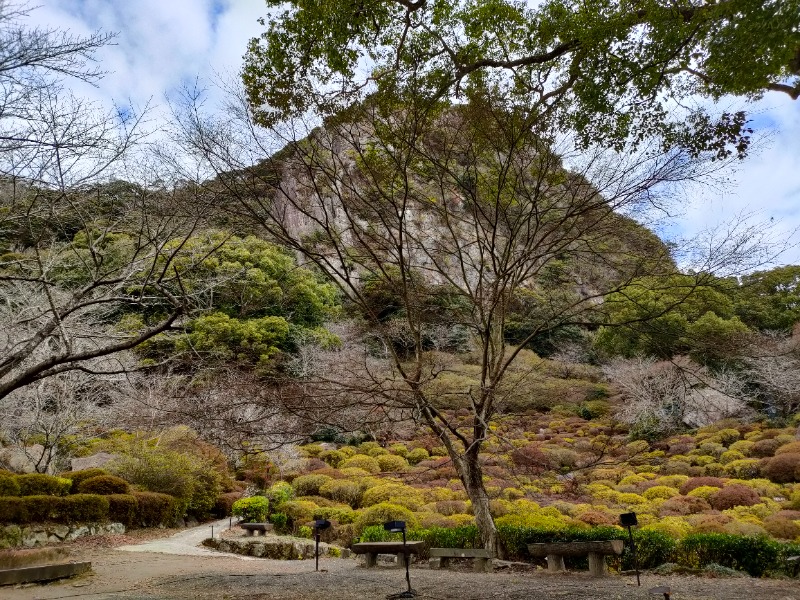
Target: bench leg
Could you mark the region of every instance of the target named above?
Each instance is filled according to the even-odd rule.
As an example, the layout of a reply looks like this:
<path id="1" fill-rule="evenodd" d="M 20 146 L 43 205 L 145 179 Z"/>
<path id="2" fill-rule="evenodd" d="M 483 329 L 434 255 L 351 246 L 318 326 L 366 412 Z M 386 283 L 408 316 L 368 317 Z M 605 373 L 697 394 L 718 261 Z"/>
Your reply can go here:
<path id="1" fill-rule="evenodd" d="M 246 532 L 246 537 L 250 537 L 254 536 L 254 531 L 250 529 L 247 529 Z"/>
<path id="2" fill-rule="evenodd" d="M 265 536 L 266 534 L 266 530 L 260 530 L 259 533 L 260 536 Z"/>
<path id="3" fill-rule="evenodd" d="M 364 553 L 365 560 L 364 564 L 365 568 L 372 568 L 376 566 L 377 560 L 377 553 Z"/>
<path id="4" fill-rule="evenodd" d="M 593 552 L 588 554 L 589 566 L 590 575 L 597 577 L 602 577 L 606 576 L 608 572 L 605 557 L 603 554 Z"/>
<path id="5" fill-rule="evenodd" d="M 564 557 L 560 555 L 550 554 L 547 556 L 548 570 L 550 572 L 555 572 L 564 571 L 565 567 L 563 558 Z"/>
<path id="6" fill-rule="evenodd" d="M 438 557 L 433 557 L 429 558 L 429 567 L 432 569 L 438 569 L 442 568 L 442 559 Z"/>
<path id="7" fill-rule="evenodd" d="M 492 572 L 492 558 L 485 558 L 477 557 L 473 559 L 473 570 L 476 572 Z"/>

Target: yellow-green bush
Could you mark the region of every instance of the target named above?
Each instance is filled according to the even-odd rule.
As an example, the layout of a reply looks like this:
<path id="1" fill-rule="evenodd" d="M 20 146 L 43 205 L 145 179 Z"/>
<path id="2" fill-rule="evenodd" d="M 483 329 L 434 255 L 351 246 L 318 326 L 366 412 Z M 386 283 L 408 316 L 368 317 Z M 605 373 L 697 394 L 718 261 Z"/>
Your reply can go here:
<path id="1" fill-rule="evenodd" d="M 719 463 L 711 463 L 702 467 L 703 476 L 714 477 L 723 477 L 727 474 L 725 468 L 725 466 Z"/>
<path id="2" fill-rule="evenodd" d="M 727 450 L 720 455 L 719 460 L 721 464 L 725 465 L 731 462 L 741 460 L 746 458 L 742 453 L 735 450 Z"/>
<path id="3" fill-rule="evenodd" d="M 721 488 L 710 486 L 700 486 L 688 492 L 687 496 L 694 497 L 698 497 L 707 500 L 714 494 L 720 490 Z"/>
<path id="4" fill-rule="evenodd" d="M 366 455 L 376 458 L 380 456 L 387 455 L 389 454 L 389 451 L 384 448 L 380 447 L 376 447 L 368 450 Z"/>
<path id="5" fill-rule="evenodd" d="M 341 453 L 345 458 L 345 459 L 350 458 L 354 456 L 358 453 L 355 447 L 349 446 L 345 446 L 338 449 L 337 451 Z"/>
<path id="6" fill-rule="evenodd" d="M 346 455 L 342 452 L 338 450 L 327 450 L 320 453 L 319 458 L 325 462 L 329 465 L 334 468 L 338 468 L 346 459 Z"/>
<path id="7" fill-rule="evenodd" d="M 379 525 L 392 520 L 401 520 L 406 522 L 408 528 L 414 528 L 419 526 L 419 521 L 412 511 L 402 506 L 386 502 L 377 504 L 365 509 L 360 510 L 355 522 L 355 530 L 360 534 L 364 527 L 372 525 Z"/>
<path id="8" fill-rule="evenodd" d="M 642 530 L 651 531 L 657 531 L 668 535 L 674 539 L 680 539 L 692 532 L 692 527 L 684 518 L 677 516 L 663 517 L 652 523 L 642 527 Z"/>
<path id="9" fill-rule="evenodd" d="M 393 499 L 403 498 L 414 502 L 419 505 L 424 503 L 423 495 L 416 489 L 401 483 L 388 482 L 368 489 L 364 494 L 361 501 L 361 505 L 365 507 L 392 500 L 392 502 L 397 503 Z"/>
<path id="10" fill-rule="evenodd" d="M 307 474 L 295 478 L 291 484 L 295 491 L 295 496 L 303 496 L 318 495 L 321 487 L 326 483 L 332 480 L 332 477 L 321 474 Z"/>
<path id="11" fill-rule="evenodd" d="M 356 455 L 344 461 L 341 468 L 356 468 L 361 469 L 371 474 L 376 474 L 380 472 L 380 467 L 376 459 L 372 457 L 364 455 Z"/>
<path id="12" fill-rule="evenodd" d="M 402 443 L 398 443 L 390 446 L 389 450 L 391 453 L 405 458 L 409 452 L 408 448 Z"/>
<path id="13" fill-rule="evenodd" d="M 733 478 L 742 479 L 747 479 L 758 476 L 760 471 L 760 461 L 756 459 L 750 459 L 744 458 L 725 463 L 725 473 Z"/>
<path id="14" fill-rule="evenodd" d="M 72 481 L 68 479 L 45 474 L 35 473 L 18 475 L 14 478 L 19 488 L 19 496 L 64 496 L 70 492 L 72 485 Z"/>
<path id="15" fill-rule="evenodd" d="M 406 458 L 411 465 L 415 465 L 424 460 L 427 460 L 430 456 L 428 452 L 425 448 L 416 448 L 409 451 Z"/>
<path id="16" fill-rule="evenodd" d="M 321 508 L 313 502 L 298 500 L 290 500 L 280 505 L 277 510 L 285 514 L 295 522 L 302 524 L 313 520 L 315 513 Z"/>
<path id="17" fill-rule="evenodd" d="M 668 499 L 679 494 L 678 489 L 666 486 L 655 486 L 644 491 L 642 495 L 647 499 L 651 500 L 659 498 L 664 499 Z"/>
<path id="18" fill-rule="evenodd" d="M 357 482 L 346 480 L 331 480 L 323 484 L 319 489 L 319 494 L 324 497 L 347 504 L 354 508 L 358 506 L 364 492 Z"/>
<path id="19" fill-rule="evenodd" d="M 755 444 L 755 442 L 748 440 L 740 440 L 733 443 L 729 446 L 729 450 L 733 451 L 737 451 L 741 453 L 746 457 L 750 455 L 750 451 Z"/>
<path id="20" fill-rule="evenodd" d="M 410 466 L 407 460 L 400 455 L 387 454 L 376 457 L 381 472 L 401 472 L 406 470 Z"/>

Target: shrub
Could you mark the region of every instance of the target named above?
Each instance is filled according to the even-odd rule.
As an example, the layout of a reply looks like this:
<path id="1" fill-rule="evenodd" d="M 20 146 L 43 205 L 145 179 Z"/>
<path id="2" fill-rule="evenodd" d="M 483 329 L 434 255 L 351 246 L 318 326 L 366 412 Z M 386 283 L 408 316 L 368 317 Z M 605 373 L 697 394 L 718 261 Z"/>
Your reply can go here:
<path id="1" fill-rule="evenodd" d="M 60 506 L 57 510 L 61 512 L 56 518 L 63 523 L 76 523 L 104 521 L 109 517 L 110 511 L 110 501 L 106 496 L 91 494 L 85 494 L 81 493 L 72 495 L 64 498 L 60 498 Z"/>
<path id="2" fill-rule="evenodd" d="M 333 478 L 329 476 L 320 474 L 309 474 L 300 476 L 294 479 L 291 485 L 294 489 L 297 496 L 319 495 L 319 488 Z"/>
<path id="3" fill-rule="evenodd" d="M 707 500 L 714 494 L 720 490 L 721 488 L 710 486 L 700 486 L 690 491 L 687 496 L 691 497 L 695 497 L 702 498 Z"/>
<path id="4" fill-rule="evenodd" d="M 680 486 L 679 490 L 681 494 L 686 495 L 692 490 L 702 486 L 708 486 L 720 488 L 724 487 L 724 480 L 716 477 L 692 477 Z"/>
<path id="5" fill-rule="evenodd" d="M 262 522 L 266 521 L 269 507 L 269 500 L 263 496 L 254 496 L 252 497 L 242 498 L 233 503 L 232 510 L 232 514 L 239 517 L 245 522 Z"/>
<path id="6" fill-rule="evenodd" d="M 377 456 L 377 461 L 381 472 L 400 472 L 405 470 L 408 468 L 409 464 L 407 460 L 401 456 L 397 455 L 388 454 L 386 455 Z"/>
<path id="7" fill-rule="evenodd" d="M 750 450 L 750 455 L 759 458 L 764 458 L 773 456 L 781 444 L 778 440 L 772 439 L 764 439 L 754 443 Z"/>
<path id="8" fill-rule="evenodd" d="M 72 471 L 61 473 L 60 477 L 71 480 L 72 482 L 70 493 L 78 493 L 78 487 L 82 481 L 90 478 L 109 475 L 110 473 L 104 469 L 100 468 L 91 468 L 83 470 L 77 471 Z"/>
<path id="9" fill-rule="evenodd" d="M 215 504 L 213 510 L 214 515 L 220 518 L 232 515 L 233 504 L 242 497 L 242 492 L 227 492 L 219 495 L 215 501 Z"/>
<path id="10" fill-rule="evenodd" d="M 367 455 L 376 458 L 379 456 L 389 454 L 388 450 L 384 448 L 380 447 L 371 448 L 367 451 Z"/>
<path id="11" fill-rule="evenodd" d="M 130 527 L 136 523 L 138 505 L 136 497 L 130 494 L 110 494 L 105 496 L 109 503 L 108 512 L 108 517 L 111 522 L 119 522 L 126 526 L 126 528 Z"/>
<path id="12" fill-rule="evenodd" d="M 154 492 L 135 492 L 131 494 L 136 498 L 137 504 L 137 511 L 136 520 L 143 527 L 156 527 L 164 525 L 172 525 L 180 515 L 179 513 L 181 506 L 177 499 L 171 495 Z"/>
<path id="13" fill-rule="evenodd" d="M 704 498 L 689 496 L 677 496 L 663 502 L 657 511 L 660 516 L 683 516 L 693 514 L 701 513 L 711 509 L 710 505 Z"/>
<path id="14" fill-rule="evenodd" d="M 642 495 L 647 499 L 651 500 L 659 498 L 664 499 L 668 499 L 674 496 L 678 495 L 678 490 L 674 488 L 665 486 L 654 486 L 644 491 Z"/>
<path id="15" fill-rule="evenodd" d="M 397 503 L 394 499 L 397 498 L 411 499 L 415 504 L 423 504 L 422 494 L 417 490 L 403 484 L 388 482 L 368 489 L 364 494 L 361 501 L 361 506 L 368 507 L 383 502 L 391 501 Z"/>
<path id="16" fill-rule="evenodd" d="M 723 510 L 739 506 L 752 506 L 761 502 L 758 494 L 755 490 L 739 484 L 732 484 L 723 488 L 711 495 L 708 499 L 712 507 L 717 510 Z"/>
<path id="17" fill-rule="evenodd" d="M 349 507 L 321 507 L 314 511 L 314 518 L 319 518 L 332 520 L 337 522 L 340 524 L 349 524 L 355 522 L 358 514 Z"/>
<path id="18" fill-rule="evenodd" d="M 650 569 L 673 560 L 677 545 L 676 541 L 670 536 L 663 532 L 655 530 L 637 529 L 634 533 L 634 539 L 636 546 L 639 568 Z M 630 547 L 626 544 L 621 560 L 623 568 L 632 569 L 634 565 Z"/>
<path id="19" fill-rule="evenodd" d="M 72 484 L 71 480 L 50 475 L 37 473 L 31 473 L 16 476 L 16 481 L 19 487 L 21 496 L 45 495 L 54 496 L 62 496 L 68 494 L 71 488 Z"/>
<path id="20" fill-rule="evenodd" d="M 338 468 L 346 459 L 346 455 L 342 452 L 337 450 L 330 450 L 320 453 L 319 458 L 324 461 L 329 465 L 334 468 Z"/>
<path id="21" fill-rule="evenodd" d="M 776 515 L 764 519 L 763 526 L 769 534 L 776 538 L 792 540 L 797 539 L 800 535 L 800 526 L 795 521 Z"/>
<path id="22" fill-rule="evenodd" d="M 292 499 L 295 494 L 292 485 L 284 481 L 278 481 L 269 488 L 265 494 L 273 506 L 277 506 Z"/>
<path id="23" fill-rule="evenodd" d="M 788 483 L 800 481 L 800 454 L 784 453 L 765 460 L 761 468 L 761 474 L 773 482 L 778 483 Z"/>
<path id="24" fill-rule="evenodd" d="M 362 469 L 368 473 L 372 474 L 376 474 L 380 472 L 380 467 L 376 459 L 372 457 L 364 455 L 356 455 L 346 460 L 342 465 L 342 468 L 357 468 Z"/>
<path id="25" fill-rule="evenodd" d="M 28 522 L 27 511 L 23 499 L 18 497 L 0 497 L 0 523 L 13 524 L 23 524 Z"/>
<path id="26" fill-rule="evenodd" d="M 118 494 L 128 494 L 130 490 L 129 484 L 121 478 L 109 475 L 102 475 L 82 480 L 77 487 L 77 491 L 82 494 L 97 494 L 101 495 Z"/>
<path id="27" fill-rule="evenodd" d="M 795 441 L 788 443 L 781 446 L 774 452 L 776 456 L 784 454 L 800 454 L 800 441 Z"/>
<path id="28" fill-rule="evenodd" d="M 411 528 L 418 527 L 419 523 L 415 515 L 408 509 L 402 506 L 386 502 L 375 505 L 363 510 L 357 518 L 355 522 L 355 527 L 358 534 L 366 527 L 370 525 L 378 525 L 393 520 L 401 520 L 407 522 L 407 527 Z"/>
<path id="29" fill-rule="evenodd" d="M 759 475 L 760 467 L 760 462 L 756 459 L 742 459 L 738 460 L 735 460 L 725 465 L 725 473 L 733 478 L 744 479 L 748 479 L 756 477 Z"/>
<path id="30" fill-rule="evenodd" d="M 319 506 L 312 502 L 300 500 L 292 500 L 281 505 L 281 509 L 293 523 L 305 523 L 311 521 L 314 517 L 315 512 L 319 509 Z"/>
<path id="31" fill-rule="evenodd" d="M 406 457 L 407 461 L 412 465 L 415 465 L 423 460 L 427 460 L 430 456 L 428 452 L 425 448 L 416 448 L 409 451 Z"/>
<path id="32" fill-rule="evenodd" d="M 724 465 L 726 465 L 734 461 L 738 461 L 744 459 L 745 457 L 743 453 L 733 450 L 724 451 L 719 458 L 719 462 Z"/>
<path id="33" fill-rule="evenodd" d="M 322 496 L 338 502 L 346 503 L 353 507 L 358 507 L 364 492 L 357 482 L 345 480 L 332 480 L 321 486 L 319 492 Z"/>
<path id="34" fill-rule="evenodd" d="M 20 487 L 14 476 L 0 475 L 0 497 L 16 496 L 20 496 Z"/>
<path id="35" fill-rule="evenodd" d="M 408 448 L 403 443 L 394 444 L 390 446 L 389 450 L 392 454 L 400 456 L 405 458 L 409 452 Z"/>
<path id="36" fill-rule="evenodd" d="M 615 525 L 618 520 L 606 513 L 596 510 L 588 510 L 577 516 L 578 520 L 592 526 L 608 526 Z"/>
<path id="37" fill-rule="evenodd" d="M 278 512 L 273 514 L 269 516 L 269 521 L 273 524 L 274 528 L 277 533 L 286 533 L 288 530 L 288 522 L 289 520 L 287 515 L 283 513 Z"/>
<path id="38" fill-rule="evenodd" d="M 764 537 L 739 536 L 727 534 L 706 533 L 708 534 L 691 534 L 680 542 L 678 550 L 682 564 L 696 568 L 700 568 L 713 563 L 748 572 L 751 576 L 760 577 L 770 570 L 780 568 L 779 561 L 781 553 L 781 545 L 777 542 Z"/>
<path id="39" fill-rule="evenodd" d="M 510 559 L 515 560 L 531 560 L 526 545 L 533 543 L 568 542 L 575 541 L 593 541 L 617 539 L 623 539 L 626 532 L 616 527 L 597 527 L 589 528 L 567 527 L 556 529 L 537 527 L 528 527 L 504 524 L 498 524 L 498 535 L 502 544 L 506 549 Z"/>

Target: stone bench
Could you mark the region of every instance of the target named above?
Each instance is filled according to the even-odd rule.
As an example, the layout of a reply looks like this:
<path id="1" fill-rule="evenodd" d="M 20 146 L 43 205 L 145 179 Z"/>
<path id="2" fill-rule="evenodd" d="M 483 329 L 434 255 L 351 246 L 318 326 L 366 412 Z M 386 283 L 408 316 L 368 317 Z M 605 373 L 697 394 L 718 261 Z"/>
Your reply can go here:
<path id="1" fill-rule="evenodd" d="M 447 567 L 451 558 L 469 558 L 473 559 L 473 569 L 477 572 L 492 572 L 492 565 L 493 555 L 490 551 L 483 549 L 468 549 L 446 548 L 431 548 L 429 552 L 430 557 L 429 562 L 431 568 L 442 568 Z"/>
<path id="2" fill-rule="evenodd" d="M 532 557 L 547 557 L 548 571 L 556 572 L 565 570 L 563 557 L 589 556 L 589 570 L 591 575 L 599 577 L 607 575 L 606 555 L 622 555 L 624 544 L 622 540 L 600 541 L 560 542 L 528 544 L 528 550 Z"/>
<path id="3" fill-rule="evenodd" d="M 251 537 L 256 533 L 254 532 L 259 532 L 259 535 L 263 536 L 269 531 L 273 531 L 273 525 L 270 523 L 242 523 L 238 525 L 247 531 L 246 536 Z"/>
<path id="4" fill-rule="evenodd" d="M 371 568 L 376 566 L 377 562 L 377 556 L 380 554 L 394 554 L 397 558 L 398 566 L 405 568 L 406 554 L 419 554 L 425 543 L 421 541 L 409 541 L 405 545 L 401 542 L 365 542 L 354 544 L 351 550 L 356 554 L 365 555 L 365 568 Z"/>

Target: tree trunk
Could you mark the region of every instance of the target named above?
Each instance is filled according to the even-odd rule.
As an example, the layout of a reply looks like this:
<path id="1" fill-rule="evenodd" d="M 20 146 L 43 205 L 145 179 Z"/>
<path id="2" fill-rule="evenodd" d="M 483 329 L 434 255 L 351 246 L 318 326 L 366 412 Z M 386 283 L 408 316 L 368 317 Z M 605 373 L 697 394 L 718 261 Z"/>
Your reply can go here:
<path id="1" fill-rule="evenodd" d="M 474 444 L 468 452 L 454 459 L 454 465 L 471 502 L 474 515 L 484 548 L 494 553 L 495 557 L 504 558 L 504 550 L 501 545 L 493 518 L 490 513 L 489 498 L 484 485 L 482 469 L 479 462 L 479 456 L 480 448 L 478 444 Z"/>

